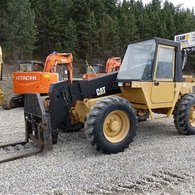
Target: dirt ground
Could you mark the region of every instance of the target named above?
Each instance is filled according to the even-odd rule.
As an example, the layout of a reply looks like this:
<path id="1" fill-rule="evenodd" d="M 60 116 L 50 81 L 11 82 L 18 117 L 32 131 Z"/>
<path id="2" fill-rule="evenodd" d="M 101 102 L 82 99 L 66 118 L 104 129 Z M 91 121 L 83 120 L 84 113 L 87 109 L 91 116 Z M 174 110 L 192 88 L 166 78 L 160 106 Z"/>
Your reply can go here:
<path id="1" fill-rule="evenodd" d="M 6 163 L 0 165 L 1 170 L 0 175 L 0 194 L 66 194 L 103 194 L 115 195 L 122 194 L 133 194 L 176 195 L 195 194 L 195 136 L 183 136 L 178 134 L 173 124 L 173 120 L 165 118 L 162 116 L 157 116 L 155 121 L 150 120 L 140 123 L 136 138 L 132 144 L 122 153 L 107 155 L 97 152 L 88 141 L 82 131 L 73 133 L 61 133 L 59 139 L 58 143 L 54 145 L 53 150 L 45 153 L 19 160 Z M 0 127 L 0 143 L 10 142 L 22 140 L 24 136 L 24 124 L 23 109 L 19 108 L 6 111 L 0 108 L 0 116 L 1 120 Z M 33 146 L 29 145 L 24 147 L 9 148 L 6 150 L 0 150 L 0 157 L 1 159 L 8 155 L 12 155 L 18 152 L 29 150 Z"/>

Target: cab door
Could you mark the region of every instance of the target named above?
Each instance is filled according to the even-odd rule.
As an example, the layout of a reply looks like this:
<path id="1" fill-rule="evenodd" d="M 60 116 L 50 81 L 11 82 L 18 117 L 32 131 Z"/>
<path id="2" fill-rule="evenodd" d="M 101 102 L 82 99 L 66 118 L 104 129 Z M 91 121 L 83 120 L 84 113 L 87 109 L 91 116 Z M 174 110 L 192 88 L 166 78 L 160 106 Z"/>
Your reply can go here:
<path id="1" fill-rule="evenodd" d="M 155 66 L 153 82 L 152 84 L 151 101 L 153 104 L 166 103 L 172 103 L 174 99 L 175 93 L 174 73 L 175 71 L 175 47 L 168 46 L 164 45 L 158 45 L 158 48 L 156 62 Z"/>

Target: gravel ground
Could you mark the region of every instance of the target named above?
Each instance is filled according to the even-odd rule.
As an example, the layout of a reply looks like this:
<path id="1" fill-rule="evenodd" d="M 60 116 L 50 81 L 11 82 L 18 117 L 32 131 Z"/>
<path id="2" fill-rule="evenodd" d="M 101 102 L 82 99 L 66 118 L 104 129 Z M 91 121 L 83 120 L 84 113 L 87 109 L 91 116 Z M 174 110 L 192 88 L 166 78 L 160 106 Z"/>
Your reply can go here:
<path id="1" fill-rule="evenodd" d="M 23 159 L 5 163 L 0 165 L 0 194 L 53 194 L 57 195 L 66 194 L 110 194 L 114 195 L 123 194 L 152 194 L 156 195 L 165 194 L 175 195 L 180 194 L 195 194 L 195 136 L 186 136 L 178 135 L 172 121 L 174 120 L 165 118 L 161 116 L 157 116 L 154 122 L 150 120 L 140 123 L 138 134 L 130 146 L 125 152 L 112 155 L 101 154 L 94 149 L 86 139 L 83 132 L 69 133 L 63 134 L 58 143 L 54 146 L 52 151 Z M 24 136 L 24 128 L 23 109 L 19 108 L 6 111 L 0 108 L 0 116 L 1 120 L 0 127 L 0 143 L 16 140 L 21 140 Z M 3 158 L 16 152 L 30 149 L 34 147 L 30 144 L 24 147 L 11 148 L 0 150 L 0 158 Z"/>

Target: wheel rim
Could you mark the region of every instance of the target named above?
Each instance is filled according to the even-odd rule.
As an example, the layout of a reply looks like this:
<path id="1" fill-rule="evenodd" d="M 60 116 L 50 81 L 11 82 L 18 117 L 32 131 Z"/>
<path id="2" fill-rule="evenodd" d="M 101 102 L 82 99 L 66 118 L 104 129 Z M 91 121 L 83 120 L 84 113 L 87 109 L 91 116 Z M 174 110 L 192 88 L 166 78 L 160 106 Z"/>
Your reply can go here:
<path id="1" fill-rule="evenodd" d="M 195 105 L 194 103 L 191 107 L 189 117 L 189 119 L 191 126 L 195 127 Z"/>
<path id="2" fill-rule="evenodd" d="M 105 118 L 103 126 L 103 131 L 104 135 L 108 141 L 112 142 L 113 143 L 118 143 L 122 141 L 127 135 L 129 131 L 130 126 L 130 122 L 128 117 L 126 113 L 122 111 L 118 110 L 112 112 Z"/>

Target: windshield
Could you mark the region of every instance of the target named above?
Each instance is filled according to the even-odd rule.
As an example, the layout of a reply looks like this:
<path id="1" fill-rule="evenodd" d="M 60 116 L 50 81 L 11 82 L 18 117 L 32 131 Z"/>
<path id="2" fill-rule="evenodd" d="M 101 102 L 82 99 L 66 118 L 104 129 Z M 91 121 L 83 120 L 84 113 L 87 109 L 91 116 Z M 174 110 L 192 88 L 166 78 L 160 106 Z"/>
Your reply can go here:
<path id="1" fill-rule="evenodd" d="M 58 73 L 59 77 L 60 82 L 62 80 L 67 80 L 68 76 L 67 64 L 57 64 L 56 67 L 56 73 Z"/>
<path id="2" fill-rule="evenodd" d="M 155 51 L 156 43 L 154 39 L 146 41 L 143 41 L 138 43 L 130 44 L 128 47 L 126 52 L 120 69 L 117 78 L 119 80 L 150 80 L 152 75 L 152 67 L 154 56 Z"/>
<path id="3" fill-rule="evenodd" d="M 20 63 L 19 67 L 20 71 L 24 72 L 31 71 L 32 71 L 32 63 Z"/>
<path id="4" fill-rule="evenodd" d="M 87 67 L 87 73 L 100 73 L 104 71 L 102 70 L 103 68 L 103 66 L 99 64 L 100 65 L 96 64 L 94 64 L 92 65 Z"/>

